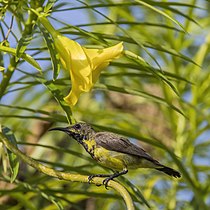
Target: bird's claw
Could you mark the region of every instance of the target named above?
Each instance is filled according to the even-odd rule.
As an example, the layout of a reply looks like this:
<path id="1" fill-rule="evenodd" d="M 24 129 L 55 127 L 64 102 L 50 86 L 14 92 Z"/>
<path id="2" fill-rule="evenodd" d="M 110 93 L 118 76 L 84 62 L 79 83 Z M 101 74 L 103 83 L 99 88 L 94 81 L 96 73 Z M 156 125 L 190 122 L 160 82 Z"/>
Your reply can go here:
<path id="1" fill-rule="evenodd" d="M 89 175 L 88 178 L 88 184 L 90 184 L 90 183 L 95 176 L 96 175 Z"/>
<path id="2" fill-rule="evenodd" d="M 103 185 L 105 185 L 105 187 L 108 191 L 108 182 L 113 179 L 110 177 L 107 178 L 103 180 Z"/>
<path id="3" fill-rule="evenodd" d="M 111 177 L 109 177 L 105 179 L 104 179 L 102 183 L 104 183 L 102 184 L 106 186 L 105 187 L 108 191 L 108 182 L 113 179 L 112 175 Z M 90 184 L 93 178 L 96 177 L 102 177 L 107 175 L 89 175 L 88 178 L 88 184 Z M 97 185 L 97 186 L 101 186 L 99 185 L 101 184 Z"/>

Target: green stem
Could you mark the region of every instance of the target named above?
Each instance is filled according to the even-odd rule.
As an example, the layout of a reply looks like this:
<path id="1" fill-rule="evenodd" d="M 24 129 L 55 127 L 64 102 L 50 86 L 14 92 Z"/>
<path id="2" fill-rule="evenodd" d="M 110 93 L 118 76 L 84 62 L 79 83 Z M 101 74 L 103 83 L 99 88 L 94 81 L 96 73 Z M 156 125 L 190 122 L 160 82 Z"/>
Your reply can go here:
<path id="1" fill-rule="evenodd" d="M 33 9 L 31 9 L 32 12 L 37 15 L 38 19 L 38 20 L 51 35 L 52 35 L 53 39 L 55 39 L 60 33 L 57 31 L 55 29 L 50 22 L 45 16 L 47 14 L 41 14 L 37 11 Z"/>
<path id="2" fill-rule="evenodd" d="M 16 63 L 15 58 L 13 55 L 10 60 L 10 64 L 7 69 L 7 70 L 3 75 L 3 79 L 0 85 L 0 101 L 3 96 L 6 90 L 12 76 L 15 69 L 17 65 L 17 61 Z"/>
<path id="3" fill-rule="evenodd" d="M 86 176 L 78 174 L 74 174 L 57 171 L 53 169 L 43 165 L 31 158 L 27 156 L 23 153 L 16 147 L 0 132 L 0 139 L 7 148 L 25 162 L 32 167 L 45 174 L 59 179 L 70 181 L 79 182 L 83 182 L 88 183 L 88 176 Z M 127 210 L 134 210 L 134 205 L 130 195 L 126 189 L 123 186 L 116 182 L 111 180 L 108 184 L 108 186 L 118 191 L 123 198 L 126 204 L 127 208 Z M 104 179 L 102 178 L 95 178 L 90 182 L 97 185 L 102 185 Z"/>
<path id="4" fill-rule="evenodd" d="M 39 21 L 52 36 L 54 40 L 60 33 L 57 31 L 55 29 L 52 25 L 47 18 L 41 15 L 41 17 L 40 15 L 38 19 Z"/>

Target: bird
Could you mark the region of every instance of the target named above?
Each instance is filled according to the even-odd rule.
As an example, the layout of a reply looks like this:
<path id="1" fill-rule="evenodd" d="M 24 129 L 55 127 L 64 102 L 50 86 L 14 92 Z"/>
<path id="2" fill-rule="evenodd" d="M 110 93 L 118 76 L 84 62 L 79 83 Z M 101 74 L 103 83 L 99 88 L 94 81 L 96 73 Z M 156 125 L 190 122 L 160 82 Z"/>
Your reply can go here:
<path id="1" fill-rule="evenodd" d="M 67 127 L 61 127 L 51 128 L 50 131 L 56 130 L 64 132 L 74 139 L 83 146 L 87 153 L 89 153 L 93 159 L 103 166 L 104 166 L 113 170 L 113 174 L 95 174 L 88 176 L 89 184 L 94 177 L 105 177 L 103 183 L 107 189 L 109 181 L 115 178 L 127 173 L 129 169 L 146 168 L 152 168 L 157 170 L 163 172 L 168 175 L 177 178 L 181 177 L 181 173 L 173 169 L 162 164 L 151 156 L 141 147 L 130 142 L 127 138 L 111 132 L 103 131 L 96 132 L 91 125 L 85 122 L 79 122 Z"/>

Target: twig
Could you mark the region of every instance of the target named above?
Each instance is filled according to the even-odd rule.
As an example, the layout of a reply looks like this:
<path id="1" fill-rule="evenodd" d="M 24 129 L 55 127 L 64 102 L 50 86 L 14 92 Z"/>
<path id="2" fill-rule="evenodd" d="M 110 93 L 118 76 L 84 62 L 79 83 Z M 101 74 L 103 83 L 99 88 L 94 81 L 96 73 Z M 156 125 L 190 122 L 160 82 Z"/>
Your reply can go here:
<path id="1" fill-rule="evenodd" d="M 47 175 L 58 178 L 64 180 L 76 182 L 84 182 L 88 183 L 88 176 L 86 176 L 78 174 L 74 174 L 63 172 L 58 171 L 48 167 L 42 164 L 27 156 L 23 153 L 15 146 L 0 132 L 0 139 L 3 143 L 9 150 L 15 154 L 26 163 L 41 172 Z M 134 205 L 130 195 L 126 189 L 120 184 L 116 182 L 111 180 L 110 182 L 109 180 L 108 186 L 118 191 L 123 198 L 127 207 L 127 210 L 134 210 Z M 103 178 L 94 178 L 91 182 L 92 184 L 101 185 L 103 184 Z"/>

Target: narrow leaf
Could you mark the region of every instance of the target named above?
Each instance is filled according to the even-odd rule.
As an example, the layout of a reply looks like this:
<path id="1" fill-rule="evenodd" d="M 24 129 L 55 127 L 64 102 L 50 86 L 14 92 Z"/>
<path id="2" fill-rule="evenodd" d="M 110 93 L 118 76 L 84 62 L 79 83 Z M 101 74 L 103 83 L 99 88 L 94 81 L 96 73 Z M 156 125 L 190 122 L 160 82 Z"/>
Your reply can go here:
<path id="1" fill-rule="evenodd" d="M 48 0 L 48 1 L 45 7 L 44 6 L 44 11 L 45 13 L 49 13 L 56 2 L 56 0 Z"/>
<path id="2" fill-rule="evenodd" d="M 156 77 L 162 81 L 170 87 L 171 87 L 171 88 L 176 94 L 176 95 L 180 96 L 179 95 L 177 88 L 164 76 L 162 71 L 156 71 L 156 69 L 155 69 L 151 66 L 141 57 L 129 51 L 125 51 L 125 53 L 128 57 L 130 59 L 134 61 L 139 65 L 140 65 L 145 68 L 145 69 L 149 71 Z"/>
<path id="3" fill-rule="evenodd" d="M 184 28 L 178 21 L 171 17 L 166 13 L 147 3 L 143 1 L 139 0 L 135 0 L 136 2 L 147 7 L 160 14 L 164 16 L 173 22 L 177 25 L 180 26 L 185 32 Z"/>
<path id="4" fill-rule="evenodd" d="M 70 108 L 68 104 L 64 101 L 64 97 L 61 92 L 56 86 L 57 85 L 54 85 L 52 81 L 48 81 L 43 78 L 39 77 L 36 77 L 35 79 L 42 83 L 52 94 L 54 97 L 58 102 L 62 108 L 65 112 L 68 120 L 70 124 L 74 123 L 71 121 L 74 121 L 72 117 L 72 113 Z"/>
<path id="5" fill-rule="evenodd" d="M 59 56 L 57 52 L 53 43 L 53 41 L 48 31 L 43 27 L 41 26 L 43 25 L 39 24 L 39 27 L 43 35 L 49 51 L 50 52 L 51 62 L 52 60 L 53 74 L 53 79 L 55 80 L 57 77 L 59 73 L 60 69 L 60 65 Z"/>
<path id="6" fill-rule="evenodd" d="M 160 51 L 170 54 L 173 56 L 179 57 L 180 58 L 184 60 L 185 61 L 187 61 L 194 64 L 198 66 L 198 64 L 192 59 L 180 53 L 173 49 L 167 48 L 161 45 L 155 44 L 151 43 L 153 44 L 146 42 L 148 43 L 144 43 L 144 46 L 148 48 L 154 49 Z"/>
<path id="7" fill-rule="evenodd" d="M 10 168 L 11 172 L 11 176 L 10 178 L 11 184 L 15 180 L 18 174 L 19 168 L 19 164 L 18 157 L 13 153 L 9 150 L 7 150 L 9 159 Z M 13 144 L 17 147 L 17 144 L 16 139 L 14 135 L 11 130 L 7 127 L 2 127 L 2 131 L 6 138 Z"/>
<path id="8" fill-rule="evenodd" d="M 101 90 L 107 90 L 114 91 L 127 94 L 135 95 L 143 97 L 160 104 L 163 104 L 171 108 L 182 115 L 185 116 L 183 112 L 175 106 L 174 105 L 169 103 L 163 98 L 159 97 L 155 95 L 150 94 L 146 92 L 138 90 L 134 90 L 129 88 L 115 86 L 104 84 L 96 84 L 94 87 Z"/>
<path id="9" fill-rule="evenodd" d="M 38 64 L 34 58 L 29 55 L 25 53 L 24 52 L 21 56 L 21 58 L 29 63 L 39 71 L 41 71 L 42 70 L 39 64 Z M 11 54 L 15 56 L 16 54 L 16 49 L 13 48 L 0 45 L 0 51 L 1 51 Z"/>
<path id="10" fill-rule="evenodd" d="M 56 205 L 56 206 L 59 210 L 63 210 L 64 208 L 60 201 L 57 200 L 54 196 L 46 194 L 45 192 L 41 192 L 41 194 L 43 197 L 51 202 Z"/>
<path id="11" fill-rule="evenodd" d="M 18 61 L 21 56 L 22 58 L 22 54 L 25 52 L 26 48 L 31 41 L 33 37 L 32 34 L 28 34 L 30 35 L 23 35 L 20 39 L 17 46 L 16 53 L 16 62 Z"/>
<path id="12" fill-rule="evenodd" d="M 130 187 L 134 194 L 136 198 L 146 205 L 148 208 L 151 208 L 149 204 L 146 199 L 138 188 L 131 182 L 127 179 L 125 177 L 121 176 L 120 179 L 121 179 Z"/>
<path id="13" fill-rule="evenodd" d="M 157 77 L 154 75 L 153 75 L 155 71 L 157 76 L 160 75 L 161 74 L 165 75 L 168 79 L 168 81 L 170 77 L 170 80 L 174 80 L 178 82 L 180 82 L 180 80 L 188 83 L 193 84 L 191 81 L 186 78 L 185 78 L 174 73 L 168 72 L 164 70 L 160 70 L 151 66 L 145 67 L 147 66 L 143 65 L 138 64 L 138 65 L 131 63 L 113 62 L 111 62 L 110 65 L 113 66 L 124 68 L 126 68 L 134 70 L 138 70 L 138 73 L 131 72 L 124 73 L 123 71 L 122 75 L 134 76 L 142 75 L 145 77 L 151 77 L 149 76 Z M 103 73 L 102 71 L 101 75 L 106 77 L 117 76 L 121 74 L 122 73 Z M 148 67 L 151 68 L 151 72 L 148 72 Z M 143 71 L 145 73 L 139 73 L 139 71 Z M 159 79 L 161 79 L 160 77 Z"/>

